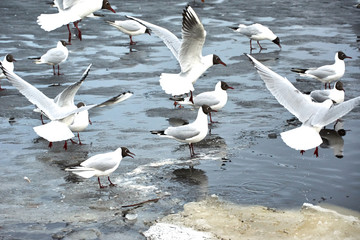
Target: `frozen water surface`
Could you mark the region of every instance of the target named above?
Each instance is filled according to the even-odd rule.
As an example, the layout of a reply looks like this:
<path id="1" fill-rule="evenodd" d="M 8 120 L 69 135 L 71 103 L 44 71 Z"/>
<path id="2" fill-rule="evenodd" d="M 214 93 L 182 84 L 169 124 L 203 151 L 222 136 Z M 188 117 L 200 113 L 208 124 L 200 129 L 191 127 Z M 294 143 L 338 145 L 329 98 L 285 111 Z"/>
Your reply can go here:
<path id="1" fill-rule="evenodd" d="M 257 48 L 252 54 L 259 60 L 281 75 L 287 77 L 300 91 L 309 91 L 323 87 L 320 82 L 301 78 L 289 70 L 293 67 L 309 67 L 332 63 L 336 51 L 341 50 L 353 58 L 346 61 L 346 72 L 343 78 L 347 99 L 359 96 L 359 42 L 360 28 L 359 9 L 354 8 L 355 1 L 333 1 L 329 3 L 316 1 L 210 1 L 190 1 L 208 31 L 203 54 L 217 53 L 228 66 L 213 66 L 197 81 L 195 94 L 213 89 L 218 80 L 223 80 L 236 89 L 228 91 L 229 99 L 226 107 L 213 116 L 219 122 L 211 127 L 211 132 L 204 141 L 195 144 L 196 158 L 190 159 L 188 145 L 149 134 L 151 130 L 163 129 L 178 119 L 194 121 L 197 111 L 191 108 L 175 109 L 157 82 L 161 73 L 179 73 L 180 67 L 165 45 L 154 35 L 135 36 L 136 46 L 128 46 L 129 38 L 103 21 L 124 19 L 124 15 L 132 15 L 167 28 L 180 37 L 182 11 L 188 2 L 170 1 L 111 1 L 118 14 L 101 10 L 104 17 L 83 20 L 79 25 L 83 32 L 83 41 L 73 38 L 68 60 L 62 65 L 62 76 L 53 76 L 51 66 L 36 65 L 26 58 L 39 56 L 55 46 L 58 40 L 67 38 L 66 26 L 49 33 L 42 30 L 36 23 L 36 17 L 43 12 L 56 12 L 44 1 L 0 1 L 0 58 L 11 52 L 17 60 L 15 72 L 52 98 L 68 85 L 78 80 L 88 64 L 93 63 L 93 67 L 75 99 L 90 104 L 101 102 L 124 91 L 133 91 L 134 95 L 125 102 L 89 112 L 93 123 L 82 135 L 83 146 L 69 144 L 67 152 L 62 149 L 63 142 L 55 143 L 50 150 L 47 141 L 38 138 L 32 128 L 40 124 L 40 115 L 32 111 L 33 106 L 13 87 L 5 80 L 1 80 L 2 87 L 7 89 L 0 92 L 0 164 L 2 186 L 0 192 L 0 239 L 145 239 L 143 233 L 158 221 L 176 226 L 172 229 L 182 230 L 205 231 L 203 238 L 246 239 L 309 238 L 314 239 L 355 239 L 359 237 L 360 184 L 359 107 L 343 118 L 346 135 L 337 141 L 344 142 L 342 159 L 336 158 L 330 141 L 320 146 L 318 159 L 309 150 L 303 155 L 285 145 L 279 136 L 281 132 L 298 126 L 299 122 L 273 98 L 244 54 L 249 52 L 249 40 L 227 28 L 242 23 L 263 22 L 281 38 L 282 50 L 268 40 L 261 43 L 266 49 L 259 53 Z M 111 177 L 116 187 L 99 190 L 96 178 L 81 179 L 63 169 L 75 165 L 94 155 L 114 150 L 120 146 L 126 146 L 137 155 L 135 159 L 125 158 Z M 305 202 L 316 206 L 304 209 Z M 336 209 L 336 213 L 324 209 Z"/>

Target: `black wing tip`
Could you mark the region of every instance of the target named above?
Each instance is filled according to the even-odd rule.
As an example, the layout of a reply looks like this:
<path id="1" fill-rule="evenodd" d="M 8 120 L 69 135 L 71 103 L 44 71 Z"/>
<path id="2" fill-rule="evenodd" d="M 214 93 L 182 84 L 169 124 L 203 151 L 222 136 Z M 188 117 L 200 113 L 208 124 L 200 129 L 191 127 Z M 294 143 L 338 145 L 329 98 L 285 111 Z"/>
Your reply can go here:
<path id="1" fill-rule="evenodd" d="M 157 130 L 153 130 L 149 132 L 152 134 L 161 135 L 165 135 L 164 130 L 156 131 Z"/>

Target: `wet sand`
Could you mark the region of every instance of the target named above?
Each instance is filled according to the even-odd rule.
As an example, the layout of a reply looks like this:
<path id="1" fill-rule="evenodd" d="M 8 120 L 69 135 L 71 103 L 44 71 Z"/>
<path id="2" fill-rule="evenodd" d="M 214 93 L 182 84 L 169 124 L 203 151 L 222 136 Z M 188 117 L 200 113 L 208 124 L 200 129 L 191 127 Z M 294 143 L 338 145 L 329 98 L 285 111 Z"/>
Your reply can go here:
<path id="1" fill-rule="evenodd" d="M 135 36 L 136 46 L 129 46 L 129 37 L 106 24 L 104 20 L 122 20 L 124 15 L 132 15 L 171 30 L 179 36 L 181 25 L 181 13 L 187 2 L 165 1 L 166 7 L 159 7 L 159 1 L 133 2 L 110 1 L 117 14 L 106 11 L 99 11 L 105 17 L 83 20 L 79 25 L 83 33 L 83 41 L 73 38 L 68 60 L 60 67 L 64 75 L 53 76 L 51 66 L 34 64 L 27 58 L 40 56 L 62 39 L 67 40 L 67 30 L 65 26 L 49 33 L 42 30 L 36 23 L 36 17 L 42 13 L 56 12 L 44 1 L 34 4 L 23 0 L 18 1 L 1 1 L 0 8 L 0 27 L 0 58 L 11 52 L 16 59 L 15 72 L 50 97 L 54 97 L 68 85 L 78 80 L 88 64 L 93 63 L 93 67 L 75 99 L 90 104 L 99 103 L 122 92 L 130 90 L 135 94 L 123 103 L 89 112 L 93 123 L 82 135 L 83 146 L 69 144 L 67 152 L 62 149 L 63 143 L 57 143 L 49 150 L 47 141 L 38 138 L 32 128 L 41 124 L 39 114 L 33 112 L 33 106 L 6 80 L 1 79 L 1 86 L 7 90 L 0 91 L 0 166 L 2 172 L 0 237 L 4 239 L 97 239 L 145 239 L 142 234 L 159 218 L 183 211 L 184 204 L 203 200 L 214 193 L 222 200 L 251 208 L 256 204 L 268 208 L 300 210 L 304 202 L 320 205 L 325 203 L 359 211 L 360 189 L 359 160 L 359 107 L 343 118 L 346 134 L 343 138 L 343 159 L 335 158 L 333 149 L 320 146 L 318 159 L 309 150 L 302 155 L 286 146 L 279 137 L 280 133 L 299 125 L 268 91 L 244 53 L 249 53 L 249 40 L 227 28 L 242 23 L 260 22 L 268 26 L 281 38 L 282 50 L 268 40 L 261 43 L 267 50 L 253 50 L 253 55 L 280 75 L 285 76 L 300 90 L 304 92 L 324 87 L 320 82 L 301 78 L 289 70 L 293 67 L 317 66 L 332 63 L 336 51 L 341 50 L 353 58 L 346 62 L 346 72 L 343 78 L 347 99 L 359 96 L 359 50 L 360 20 L 356 17 L 359 13 L 354 1 L 304 2 L 224 1 L 190 1 L 208 33 L 203 54 L 216 53 L 228 66 L 213 66 L 197 81 L 195 94 L 213 89 L 217 81 L 223 80 L 236 89 L 228 91 L 229 97 L 227 105 L 213 117 L 218 123 L 211 126 L 211 134 L 195 146 L 198 157 L 190 159 L 188 145 L 151 135 L 149 131 L 167 128 L 170 118 L 179 118 L 189 121 L 195 119 L 197 110 L 188 107 L 176 110 L 158 83 L 160 73 L 178 73 L 181 69 L 172 54 L 155 35 Z M 121 146 L 126 146 L 137 155 L 135 159 L 125 158 L 111 177 L 117 187 L 99 190 L 96 179 L 81 179 L 63 170 L 67 167 L 76 165 L 94 155 L 114 150 Z M 134 207 L 121 207 L 154 199 L 160 199 Z M 16 121 L 9 123 L 11 117 Z"/>

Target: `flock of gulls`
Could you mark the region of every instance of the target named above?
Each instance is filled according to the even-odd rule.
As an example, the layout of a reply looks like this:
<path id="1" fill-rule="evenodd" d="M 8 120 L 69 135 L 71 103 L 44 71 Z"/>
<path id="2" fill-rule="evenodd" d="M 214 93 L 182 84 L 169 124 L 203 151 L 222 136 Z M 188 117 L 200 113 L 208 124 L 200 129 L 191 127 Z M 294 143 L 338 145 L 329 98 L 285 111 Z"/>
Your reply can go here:
<path id="1" fill-rule="evenodd" d="M 134 45 L 133 36 L 144 34 L 153 34 L 159 37 L 173 54 L 179 63 L 180 73 L 162 73 L 159 80 L 162 90 L 171 96 L 175 106 L 191 105 L 199 108 L 196 119 L 190 123 L 161 130 L 155 130 L 150 133 L 189 144 L 190 156 L 196 156 L 193 144 L 202 141 L 208 134 L 208 125 L 214 123 L 210 112 L 215 112 L 224 107 L 228 99 L 227 90 L 233 88 L 223 81 L 219 81 L 216 85 L 214 91 L 204 92 L 193 97 L 194 85 L 207 69 L 218 64 L 226 66 L 219 56 L 213 54 L 202 56 L 202 49 L 207 35 L 202 22 L 190 5 L 183 9 L 181 35 L 183 39 L 178 39 L 175 34 L 164 28 L 132 16 L 126 16 L 127 20 L 119 21 L 107 21 L 109 25 L 128 35 L 130 39 L 130 45 Z M 339 50 L 335 55 L 335 63 L 331 65 L 326 65 L 316 68 L 293 68 L 292 71 L 304 76 L 316 79 L 325 84 L 325 90 L 315 90 L 309 94 L 301 93 L 290 81 L 269 69 L 249 54 L 245 54 L 253 64 L 267 88 L 280 104 L 299 119 L 303 123 L 300 127 L 281 133 L 282 140 L 290 147 L 302 152 L 314 148 L 317 156 L 317 148 L 322 142 L 319 132 L 327 125 L 336 121 L 360 104 L 360 96 L 344 102 L 345 94 L 343 84 L 338 80 L 345 74 L 345 58 L 351 58 Z M 53 142 L 65 141 L 63 148 L 67 149 L 67 140 L 74 142 L 75 133 L 77 133 L 78 143 L 81 144 L 79 132 L 84 131 L 91 122 L 89 118 L 89 110 L 96 107 L 101 107 L 121 102 L 132 96 L 133 92 L 125 92 L 99 104 L 87 105 L 82 102 L 75 105 L 74 100 L 76 94 L 89 73 L 91 64 L 86 69 L 79 81 L 67 87 L 53 99 L 48 97 L 14 72 L 15 57 L 8 53 L 0 63 L 1 72 L 0 79 L 5 78 L 36 107 L 35 111 L 49 119 L 49 121 L 33 128 L 37 135 L 49 141 L 50 148 Z M 78 38 L 82 40 L 82 33 L 79 27 L 80 20 L 93 15 L 98 10 L 105 9 L 115 13 L 108 0 L 54 0 L 54 6 L 58 9 L 57 13 L 39 15 L 37 22 L 41 28 L 49 32 L 66 25 L 69 31 L 68 42 L 62 40 L 58 42 L 56 48 L 49 49 L 42 57 L 31 58 L 37 64 L 47 64 L 52 66 L 54 75 L 60 75 L 60 65 L 67 60 L 69 52 L 66 46 L 71 44 L 71 36 L 70 23 L 74 24 Z M 117 169 L 122 159 L 127 156 L 134 158 L 135 154 L 125 147 L 120 147 L 114 151 L 93 156 L 82 162 L 80 166 L 64 169 L 85 178 L 97 176 L 100 188 L 106 187 L 100 183 L 100 176 L 108 176 L 109 186 L 114 186 L 110 179 L 109 175 Z M 268 40 L 281 47 L 279 38 L 268 28 L 258 23 L 247 26 L 243 24 L 230 28 L 250 39 L 250 50 L 253 49 L 252 40 L 256 41 L 262 51 L 263 48 L 259 41 Z M 330 83 L 336 82 L 332 89 Z"/>

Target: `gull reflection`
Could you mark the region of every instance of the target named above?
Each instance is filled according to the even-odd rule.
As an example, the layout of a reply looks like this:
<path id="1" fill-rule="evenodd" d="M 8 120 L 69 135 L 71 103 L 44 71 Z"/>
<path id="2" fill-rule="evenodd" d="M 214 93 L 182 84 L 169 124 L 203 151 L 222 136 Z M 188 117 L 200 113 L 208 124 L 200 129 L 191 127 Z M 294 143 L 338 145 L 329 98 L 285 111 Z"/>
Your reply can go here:
<path id="1" fill-rule="evenodd" d="M 325 129 L 325 128 L 320 131 L 320 135 L 323 141 L 323 143 L 319 146 L 322 148 L 332 148 L 334 153 L 334 156 L 338 158 L 343 158 L 343 154 L 344 142 L 343 136 L 345 136 L 346 132 L 346 131 L 343 126 L 344 125 L 343 120 L 339 119 L 335 124 L 333 129 Z"/>

